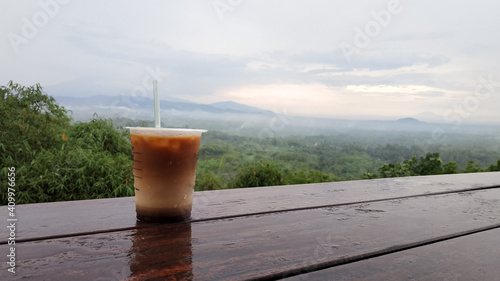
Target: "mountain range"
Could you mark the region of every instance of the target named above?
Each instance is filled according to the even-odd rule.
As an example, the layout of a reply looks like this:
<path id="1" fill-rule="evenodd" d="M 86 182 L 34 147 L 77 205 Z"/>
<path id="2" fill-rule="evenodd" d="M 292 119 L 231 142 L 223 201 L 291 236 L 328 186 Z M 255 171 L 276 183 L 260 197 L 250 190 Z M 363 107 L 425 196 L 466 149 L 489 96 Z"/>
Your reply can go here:
<path id="1" fill-rule="evenodd" d="M 71 97 L 59 96 L 55 98 L 58 103 L 69 109 L 81 111 L 90 110 L 109 109 L 116 113 L 116 115 L 120 115 L 120 110 L 126 111 L 129 110 L 151 112 L 154 107 L 154 103 L 152 98 L 127 96 L 101 96 L 81 97 Z M 272 114 L 272 112 L 264 110 L 254 107 L 230 101 L 219 102 L 210 104 L 205 104 L 195 103 L 179 99 L 160 100 L 160 107 L 162 111 L 176 110 L 185 112 L 194 111 L 200 111 L 210 113 L 240 113 L 263 114 Z M 101 112 L 106 115 L 106 111 Z"/>
<path id="2" fill-rule="evenodd" d="M 161 120 L 165 127 L 181 127 L 202 128 L 240 134 L 250 133 L 270 136 L 285 134 L 327 134 L 335 131 L 354 130 L 399 131 L 427 131 L 431 132 L 437 128 L 449 130 L 452 125 L 433 123 L 432 120 L 439 120 L 439 116 L 429 112 L 425 112 L 419 115 L 419 119 L 412 117 L 403 118 L 395 120 L 349 120 L 329 118 L 306 117 L 286 115 L 231 101 L 226 101 L 209 104 L 196 103 L 184 100 L 171 98 L 167 100 L 160 100 Z M 153 120 L 153 99 L 148 97 L 118 96 L 112 96 L 98 95 L 100 96 L 78 97 L 56 96 L 56 101 L 70 111 L 74 121 L 82 121 L 90 119 L 95 113 L 102 117 L 125 120 Z M 462 125 L 460 129 L 478 129 Z M 419 120 L 421 118 L 432 121 L 426 122 Z"/>

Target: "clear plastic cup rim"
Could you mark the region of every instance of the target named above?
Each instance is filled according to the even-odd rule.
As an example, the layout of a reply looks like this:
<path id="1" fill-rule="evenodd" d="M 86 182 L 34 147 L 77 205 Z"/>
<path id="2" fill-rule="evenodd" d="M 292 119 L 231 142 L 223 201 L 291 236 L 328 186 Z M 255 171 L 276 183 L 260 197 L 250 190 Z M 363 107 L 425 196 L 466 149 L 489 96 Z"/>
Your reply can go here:
<path id="1" fill-rule="evenodd" d="M 143 127 L 126 127 L 124 128 L 129 129 L 131 134 L 149 135 L 154 136 L 178 137 L 187 136 L 199 136 L 203 133 L 208 131 L 207 130 L 201 129 L 194 129 L 172 128 L 163 128 Z"/>

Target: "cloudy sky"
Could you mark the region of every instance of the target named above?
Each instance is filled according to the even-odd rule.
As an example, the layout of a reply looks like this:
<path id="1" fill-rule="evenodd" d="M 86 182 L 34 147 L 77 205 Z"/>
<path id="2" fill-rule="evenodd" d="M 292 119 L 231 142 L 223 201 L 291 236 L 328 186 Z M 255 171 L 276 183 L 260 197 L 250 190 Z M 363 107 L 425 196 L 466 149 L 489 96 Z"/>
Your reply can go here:
<path id="1" fill-rule="evenodd" d="M 390 119 L 434 114 L 444 122 L 500 122 L 500 38 L 498 34 L 500 1 L 365 0 L 336 1 L 328 0 L 206 0 L 162 1 L 158 0 L 124 1 L 43 0 L 31 1 L 2 0 L 0 4 L 0 63 L 0 84 L 5 85 L 9 80 L 26 85 L 40 83 L 49 94 L 57 96 L 126 95 L 144 96 L 151 95 L 151 80 L 158 79 L 161 99 L 176 98 L 202 103 L 209 103 L 230 100 L 287 114 L 355 119 Z"/>

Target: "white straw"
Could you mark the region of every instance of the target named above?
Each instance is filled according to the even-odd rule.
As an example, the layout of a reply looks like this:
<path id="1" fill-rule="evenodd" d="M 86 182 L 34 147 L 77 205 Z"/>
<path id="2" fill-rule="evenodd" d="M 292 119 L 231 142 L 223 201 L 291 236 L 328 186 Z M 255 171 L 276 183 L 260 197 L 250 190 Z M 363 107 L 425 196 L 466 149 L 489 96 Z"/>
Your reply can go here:
<path id="1" fill-rule="evenodd" d="M 160 103 L 158 94 L 157 81 L 158 80 L 154 80 L 153 82 L 153 86 L 154 104 L 154 112 L 155 128 L 159 128 L 161 127 L 160 116 Z"/>

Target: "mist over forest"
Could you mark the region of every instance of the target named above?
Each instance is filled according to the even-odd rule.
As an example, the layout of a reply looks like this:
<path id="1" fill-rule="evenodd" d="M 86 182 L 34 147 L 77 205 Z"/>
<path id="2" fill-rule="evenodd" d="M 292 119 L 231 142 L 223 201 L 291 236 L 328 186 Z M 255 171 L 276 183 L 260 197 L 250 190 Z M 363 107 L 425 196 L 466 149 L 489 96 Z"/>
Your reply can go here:
<path id="1" fill-rule="evenodd" d="M 172 101 L 163 101 L 162 106 L 162 127 L 200 128 L 210 130 L 202 136 L 198 168 L 198 190 L 204 190 L 202 180 L 209 179 L 208 189 L 235 187 L 233 182 L 239 171 L 245 169 L 245 165 L 255 165 L 250 170 L 270 166 L 282 175 L 287 174 L 289 178 L 297 177 L 297 173 L 302 173 L 302 179 L 286 182 L 286 177 L 277 179 L 274 184 L 367 179 L 391 175 L 395 176 L 486 171 L 491 165 L 495 165 L 500 158 L 500 126 L 488 124 L 460 124 L 443 122 L 439 123 L 426 122 L 410 117 L 393 120 L 351 120 L 284 115 L 286 109 L 270 111 L 231 102 L 227 102 L 207 105 Z M 149 108 L 150 101 L 144 98 L 144 102 L 133 111 L 122 111 L 127 114 L 106 115 L 112 119 L 115 126 L 154 126 Z M 435 160 L 451 169 L 424 172 L 406 171 L 405 163 L 414 165 L 420 158 L 430 160 L 432 154 L 437 156 Z M 381 169 L 395 163 L 404 165 L 389 172 L 381 173 Z M 134 118 L 133 112 L 142 113 L 141 118 Z"/>
<path id="2" fill-rule="evenodd" d="M 410 117 L 393 120 L 348 120 L 291 116 L 283 113 L 263 110 L 232 102 L 225 102 L 207 105 L 170 101 L 162 106 L 162 127 L 209 129 L 202 136 L 199 151 L 195 191 L 326 182 L 412 176 L 500 171 L 500 127 L 492 125 L 451 124 L 426 122 Z M 18 203 L 30 203 L 133 196 L 132 150 L 127 126 L 139 126 L 154 127 L 147 99 L 142 107 L 111 106 L 115 101 L 100 102 L 96 98 L 90 107 L 80 100 L 73 104 L 60 98 L 60 102 L 45 93 L 40 85 L 24 86 L 12 82 L 0 88 L 1 129 L 0 142 L 2 168 L 0 173 L 6 177 L 8 167 L 15 167 L 17 185 L 26 187 L 18 192 Z M 5 193 L 0 199 L 4 205 L 7 201 Z"/>

